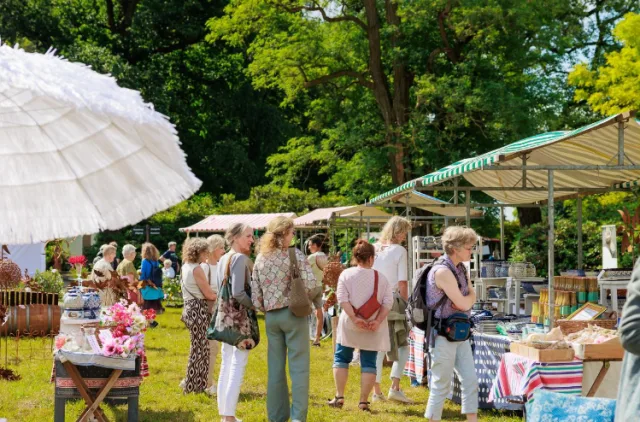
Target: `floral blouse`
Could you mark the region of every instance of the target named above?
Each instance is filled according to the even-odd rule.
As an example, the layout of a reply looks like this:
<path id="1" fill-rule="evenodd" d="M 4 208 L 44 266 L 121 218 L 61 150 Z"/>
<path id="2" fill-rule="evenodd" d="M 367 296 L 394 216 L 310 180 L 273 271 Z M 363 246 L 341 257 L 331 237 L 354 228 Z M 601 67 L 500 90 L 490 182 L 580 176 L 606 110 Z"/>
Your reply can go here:
<path id="1" fill-rule="evenodd" d="M 290 278 L 290 262 L 288 249 L 287 250 L 275 251 L 266 255 L 260 254 L 256 258 L 253 270 L 251 282 L 251 296 L 254 306 L 258 309 L 264 312 L 289 307 Z M 300 275 L 306 286 L 310 291 L 316 287 L 316 278 L 305 256 L 300 250 L 295 249 Z"/>

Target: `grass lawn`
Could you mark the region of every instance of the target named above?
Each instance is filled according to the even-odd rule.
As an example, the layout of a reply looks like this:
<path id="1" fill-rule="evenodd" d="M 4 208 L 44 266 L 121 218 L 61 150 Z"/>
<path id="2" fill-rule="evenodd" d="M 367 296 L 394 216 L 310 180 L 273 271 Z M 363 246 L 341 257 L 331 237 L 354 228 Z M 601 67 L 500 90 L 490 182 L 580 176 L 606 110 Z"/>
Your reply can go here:
<path id="1" fill-rule="evenodd" d="M 146 342 L 151 376 L 144 381 L 141 387 L 140 420 L 149 422 L 170 421 L 219 421 L 215 399 L 202 394 L 183 395 L 178 385 L 185 372 L 189 346 L 188 332 L 180 320 L 180 310 L 168 308 L 168 312 L 158 317 L 160 327 L 148 331 Z M 402 381 L 405 392 L 418 403 L 410 406 L 388 403 L 371 405 L 374 411 L 372 415 L 364 414 L 357 410 L 359 386 L 359 367 L 352 367 L 345 406 L 342 410 L 329 408 L 323 403 L 334 395 L 331 344 L 330 339 L 319 348 L 311 348 L 311 380 L 309 422 L 360 421 L 365 418 L 369 421 L 425 421 L 423 414 L 428 395 L 428 389 L 408 387 L 408 379 Z M 20 364 L 8 366 L 20 374 L 23 379 L 14 382 L 0 381 L 0 418 L 7 418 L 9 422 L 18 421 L 49 421 L 53 419 L 53 404 L 54 386 L 48 382 L 52 365 L 46 353 L 47 341 L 36 340 L 20 340 Z M 267 373 L 266 338 L 262 337 L 263 342 L 250 356 L 236 416 L 247 422 L 266 421 L 266 395 Z M 480 419 L 484 421 L 521 421 L 519 417 L 510 416 L 497 412 L 481 412 Z M 106 415 L 112 421 L 126 421 L 126 406 L 106 407 Z M 466 420 L 460 414 L 460 407 L 448 401 L 443 416 L 444 420 Z M 78 401 L 67 405 L 66 417 L 68 421 L 76 420 L 84 407 Z M 383 390 L 388 391 L 390 382 L 388 378 L 390 368 L 384 367 Z M 9 359 L 15 352 L 15 340 L 9 340 Z M 0 363 L 4 364 L 5 344 L 3 338 Z"/>

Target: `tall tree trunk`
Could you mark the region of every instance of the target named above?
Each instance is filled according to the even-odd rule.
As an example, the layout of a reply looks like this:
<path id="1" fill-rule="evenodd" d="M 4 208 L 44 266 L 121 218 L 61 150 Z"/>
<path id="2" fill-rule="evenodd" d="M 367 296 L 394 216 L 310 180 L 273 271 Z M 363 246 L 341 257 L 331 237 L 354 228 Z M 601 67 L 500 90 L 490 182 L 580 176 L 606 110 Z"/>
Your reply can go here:
<path id="1" fill-rule="evenodd" d="M 389 161 L 391 169 L 392 181 L 396 186 L 406 181 L 404 162 L 404 150 L 402 136 L 402 129 L 408 120 L 408 108 L 410 82 L 403 61 L 396 59 L 394 66 L 394 91 L 392 95 L 382 59 L 382 50 L 380 32 L 380 21 L 376 4 L 376 0 L 364 0 L 365 11 L 367 18 L 367 34 L 369 49 L 369 69 L 373 82 L 373 91 L 375 99 L 384 121 L 387 133 L 387 141 L 391 149 L 389 156 Z M 397 15 L 397 4 L 388 1 L 385 8 L 387 22 L 397 26 L 401 21 Z M 397 43 L 397 35 L 393 35 L 392 43 Z"/>
<path id="2" fill-rule="evenodd" d="M 517 208 L 518 216 L 520 224 L 520 227 L 526 227 L 538 223 L 542 222 L 541 208 Z"/>

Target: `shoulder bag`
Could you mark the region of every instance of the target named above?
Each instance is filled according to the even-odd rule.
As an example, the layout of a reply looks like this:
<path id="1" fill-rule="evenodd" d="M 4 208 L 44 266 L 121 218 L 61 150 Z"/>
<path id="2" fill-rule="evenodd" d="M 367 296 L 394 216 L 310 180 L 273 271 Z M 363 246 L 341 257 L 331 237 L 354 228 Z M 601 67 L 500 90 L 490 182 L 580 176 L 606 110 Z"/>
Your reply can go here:
<path id="1" fill-rule="evenodd" d="M 290 261 L 290 277 L 289 308 L 294 315 L 298 317 L 308 317 L 313 312 L 311 300 L 309 298 L 309 293 L 300 275 L 295 248 L 290 248 L 288 249 Z"/>
<path id="2" fill-rule="evenodd" d="M 378 295 L 378 272 L 374 269 L 374 288 L 372 296 L 359 308 L 354 308 L 355 315 L 367 320 L 375 313 L 380 309 L 381 305 L 378 301 L 377 297 Z"/>
<path id="3" fill-rule="evenodd" d="M 207 338 L 211 340 L 217 340 L 231 345 L 241 349 L 249 350 L 254 348 L 259 344 L 260 336 L 256 312 L 239 303 L 233 296 L 230 281 L 230 270 L 232 259 L 235 254 L 231 254 L 226 264 L 224 275 L 218 294 L 217 306 L 211 321 L 207 330 Z M 245 280 L 245 288 L 248 288 L 248 277 Z"/>

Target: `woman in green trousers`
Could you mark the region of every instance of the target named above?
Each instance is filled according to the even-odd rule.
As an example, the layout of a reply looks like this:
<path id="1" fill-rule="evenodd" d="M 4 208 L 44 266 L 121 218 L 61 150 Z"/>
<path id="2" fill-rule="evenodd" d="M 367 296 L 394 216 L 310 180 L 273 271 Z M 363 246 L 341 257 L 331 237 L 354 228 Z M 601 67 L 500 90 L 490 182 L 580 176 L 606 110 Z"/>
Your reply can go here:
<path id="1" fill-rule="evenodd" d="M 267 405 L 268 421 L 273 422 L 285 422 L 289 420 L 302 422 L 306 421 L 308 408 L 310 350 L 307 318 L 294 316 L 289 309 L 289 295 L 291 279 L 288 248 L 294 235 L 294 226 L 292 218 L 276 217 L 267 225 L 267 231 L 260 240 L 258 247 L 258 254 L 254 266 L 251 285 L 252 299 L 254 306 L 265 313 L 266 330 L 268 342 L 268 376 Z M 309 291 L 316 287 L 316 279 L 309 264 L 301 251 L 296 248 L 295 253 L 301 278 Z M 289 392 L 285 370 L 287 358 L 289 362 L 289 372 L 292 382 L 292 402 L 290 407 L 289 400 Z"/>

